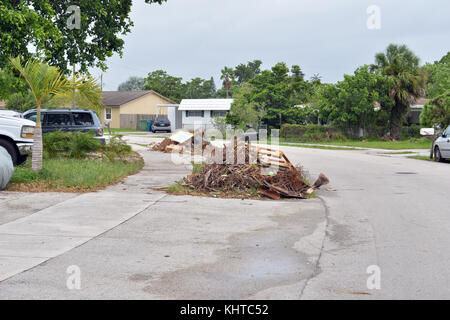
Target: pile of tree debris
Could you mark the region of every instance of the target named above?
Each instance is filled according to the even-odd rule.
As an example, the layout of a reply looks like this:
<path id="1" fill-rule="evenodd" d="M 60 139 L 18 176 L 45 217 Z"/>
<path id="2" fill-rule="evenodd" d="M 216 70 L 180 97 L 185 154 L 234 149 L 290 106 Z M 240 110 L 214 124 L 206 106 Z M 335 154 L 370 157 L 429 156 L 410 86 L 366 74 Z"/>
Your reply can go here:
<path id="1" fill-rule="evenodd" d="M 200 143 L 202 147 L 201 150 L 203 150 L 211 143 L 202 137 L 196 136 L 190 132 L 180 131 L 165 139 L 162 142 L 150 144 L 149 147 L 151 150 L 156 151 L 168 153 L 188 153 L 186 152 L 194 153 L 194 145 L 200 146 Z"/>
<path id="2" fill-rule="evenodd" d="M 208 194 L 237 194 L 241 197 L 247 195 L 251 196 L 255 194 L 277 200 L 283 198 L 293 198 L 304 199 L 312 196 L 315 190 L 329 183 L 328 178 L 322 173 L 314 184 L 310 185 L 304 176 L 302 168 L 293 165 L 282 151 L 252 145 L 236 141 L 218 151 L 216 156 L 215 150 L 207 156 L 205 165 L 201 171 L 184 178 L 182 186 L 197 193 Z M 194 154 L 194 145 L 201 143 L 201 151 L 211 144 L 203 138 L 199 138 L 190 133 L 182 132 L 171 136 L 160 143 L 150 146 L 152 150 L 165 152 L 188 153 Z"/>
<path id="3" fill-rule="evenodd" d="M 302 174 L 301 168 L 292 167 L 284 170 L 279 170 L 276 174 L 272 173 L 264 176 L 261 172 L 261 166 L 256 164 L 231 165 L 221 164 L 211 164 L 205 166 L 201 172 L 190 175 L 184 179 L 183 186 L 202 193 L 230 193 L 251 194 L 255 192 L 278 201 L 282 197 L 304 199 L 309 197 L 317 189 L 321 186 L 329 183 L 328 179 L 322 174 L 313 186 L 310 186 L 305 180 Z"/>

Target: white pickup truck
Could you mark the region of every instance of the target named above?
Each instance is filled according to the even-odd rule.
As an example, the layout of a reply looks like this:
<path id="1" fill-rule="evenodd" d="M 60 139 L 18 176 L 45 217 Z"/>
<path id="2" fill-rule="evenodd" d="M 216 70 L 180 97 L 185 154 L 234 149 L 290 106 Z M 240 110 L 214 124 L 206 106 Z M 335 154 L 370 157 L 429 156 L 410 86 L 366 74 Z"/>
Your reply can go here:
<path id="1" fill-rule="evenodd" d="M 11 157 L 15 166 L 26 161 L 27 157 L 31 154 L 31 149 L 33 142 L 35 126 L 35 122 L 20 118 L 0 115 L 0 145 L 7 150 Z"/>

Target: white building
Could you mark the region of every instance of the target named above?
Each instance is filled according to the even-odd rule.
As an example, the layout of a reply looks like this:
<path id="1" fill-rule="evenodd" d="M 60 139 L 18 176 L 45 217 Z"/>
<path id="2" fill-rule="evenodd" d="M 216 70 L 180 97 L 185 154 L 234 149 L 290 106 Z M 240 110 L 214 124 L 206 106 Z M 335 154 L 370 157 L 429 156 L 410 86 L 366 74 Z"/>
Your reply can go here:
<path id="1" fill-rule="evenodd" d="M 182 127 L 187 130 L 193 130 L 201 127 L 205 129 L 210 129 L 214 128 L 213 117 L 224 117 L 228 111 L 229 112 L 234 101 L 233 99 L 185 99 L 181 101 L 178 110 L 182 112 Z"/>

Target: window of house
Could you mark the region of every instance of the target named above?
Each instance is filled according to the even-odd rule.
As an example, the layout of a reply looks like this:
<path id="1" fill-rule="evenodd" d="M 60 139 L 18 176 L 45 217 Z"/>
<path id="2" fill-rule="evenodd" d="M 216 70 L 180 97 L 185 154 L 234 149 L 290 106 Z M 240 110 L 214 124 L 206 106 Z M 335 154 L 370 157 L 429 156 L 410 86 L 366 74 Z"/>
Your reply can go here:
<path id="1" fill-rule="evenodd" d="M 203 119 L 204 115 L 204 111 L 186 111 L 186 117 L 202 117 Z"/>
<path id="2" fill-rule="evenodd" d="M 227 113 L 227 111 L 211 111 L 211 117 L 225 117 Z"/>
<path id="3" fill-rule="evenodd" d="M 112 108 L 105 108 L 105 120 L 112 120 Z"/>

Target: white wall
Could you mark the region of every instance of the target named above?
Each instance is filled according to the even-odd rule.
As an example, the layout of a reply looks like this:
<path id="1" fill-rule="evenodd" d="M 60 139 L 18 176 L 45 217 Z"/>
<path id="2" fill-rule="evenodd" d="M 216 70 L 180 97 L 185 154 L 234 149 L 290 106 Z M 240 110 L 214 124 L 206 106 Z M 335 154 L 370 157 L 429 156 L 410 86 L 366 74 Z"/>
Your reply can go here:
<path id="1" fill-rule="evenodd" d="M 193 130 L 195 129 L 195 125 L 198 127 L 202 127 L 205 129 L 213 129 L 214 127 L 213 122 L 211 116 L 211 111 L 205 109 L 204 113 L 204 117 L 186 117 L 186 111 L 182 111 L 182 117 L 183 129 L 189 130 Z"/>

